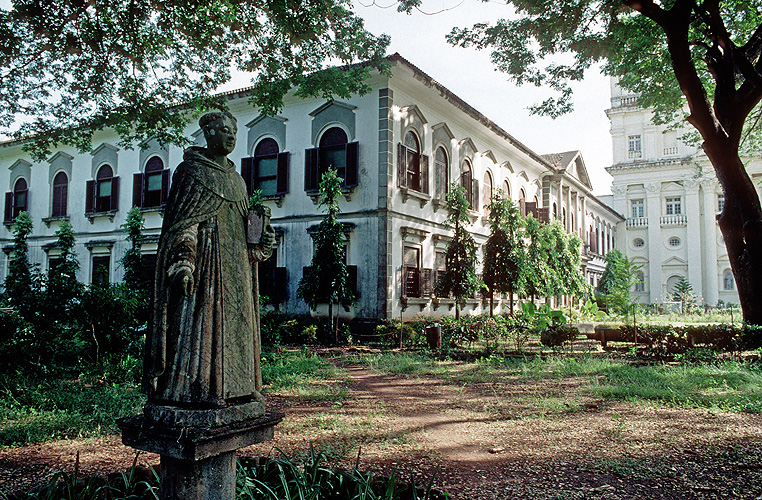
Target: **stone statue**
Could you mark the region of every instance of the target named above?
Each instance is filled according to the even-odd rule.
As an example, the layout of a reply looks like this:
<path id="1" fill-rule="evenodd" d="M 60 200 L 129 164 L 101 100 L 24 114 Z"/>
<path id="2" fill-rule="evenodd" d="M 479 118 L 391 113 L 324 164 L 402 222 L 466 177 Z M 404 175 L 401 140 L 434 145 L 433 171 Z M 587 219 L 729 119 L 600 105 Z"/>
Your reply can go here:
<path id="1" fill-rule="evenodd" d="M 213 112 L 202 116 L 199 123 L 207 143 L 206 147 L 191 147 L 185 151 L 183 161 L 175 171 L 164 217 L 157 258 L 154 303 L 146 345 L 143 390 L 154 405 L 210 409 L 261 401 L 260 340 L 256 275 L 257 263 L 271 256 L 274 233 L 266 213 L 262 216 L 260 238 L 256 241 L 247 240 L 247 225 L 251 219 L 245 183 L 227 156 L 235 149 L 237 128 L 236 119 L 228 112 Z"/>

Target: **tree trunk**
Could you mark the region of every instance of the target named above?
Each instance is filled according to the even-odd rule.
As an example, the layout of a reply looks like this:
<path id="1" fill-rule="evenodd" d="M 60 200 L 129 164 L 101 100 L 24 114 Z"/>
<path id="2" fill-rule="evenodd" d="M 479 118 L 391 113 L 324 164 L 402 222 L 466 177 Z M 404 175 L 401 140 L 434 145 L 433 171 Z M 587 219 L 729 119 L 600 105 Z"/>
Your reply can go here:
<path id="1" fill-rule="evenodd" d="M 492 318 L 494 317 L 493 308 L 494 310 L 494 292 L 492 291 L 491 290 L 489 296 L 490 304 L 489 317 Z"/>
<path id="2" fill-rule="evenodd" d="M 334 324 L 333 306 L 333 302 L 329 302 L 329 325 L 334 335 L 334 340 L 336 345 L 338 345 L 338 331 Z"/>
<path id="3" fill-rule="evenodd" d="M 725 206 L 719 218 L 719 225 L 724 238 L 731 266 L 735 279 L 744 321 L 756 325 L 762 325 L 762 290 L 757 279 L 762 275 L 762 211 L 759 198 L 738 154 L 732 151 L 713 151 L 705 145 L 705 151 L 713 165 L 725 193 Z"/>

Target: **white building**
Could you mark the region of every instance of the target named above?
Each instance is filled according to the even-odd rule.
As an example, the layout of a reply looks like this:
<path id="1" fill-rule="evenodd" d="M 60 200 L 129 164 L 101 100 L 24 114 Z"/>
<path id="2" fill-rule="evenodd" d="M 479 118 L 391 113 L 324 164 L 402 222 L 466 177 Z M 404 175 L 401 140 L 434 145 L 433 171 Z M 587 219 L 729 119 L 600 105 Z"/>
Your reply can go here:
<path id="1" fill-rule="evenodd" d="M 621 218 L 592 195 L 584 164 L 578 152 L 543 157 L 535 153 L 399 55 L 390 56 L 393 77 L 375 75 L 369 82 L 373 91 L 341 102 L 286 96 L 284 110 L 275 118 L 262 115 L 248 103 L 246 90 L 228 93 L 230 110 L 238 119 L 239 135 L 237 148 L 229 157 L 238 164 L 248 185 L 264 191 L 278 238 L 273 258 L 260 268 L 265 293 L 285 311 L 307 313 L 307 306 L 296 295 L 297 286 L 314 250 L 310 234 L 323 216 L 316 205 L 319 174 L 332 164 L 344 180 L 344 196 L 340 204 L 348 242 L 347 260 L 359 299 L 348 315 L 360 318 L 411 318 L 418 314 L 438 316 L 451 313 L 452 300 L 432 298 L 432 287 L 444 263 L 444 251 L 452 233 L 445 226 L 444 195 L 452 180 L 466 186 L 472 207 L 473 233 L 478 245 L 487 241 L 488 229 L 484 206 L 496 188 L 501 188 L 515 201 L 541 218 L 562 217 L 568 231 L 579 234 L 588 246 L 585 257 L 594 281 L 604 253 L 615 244 L 614 228 Z M 111 281 L 122 279 L 118 261 L 128 247 L 120 228 L 130 207 L 142 206 L 147 228 L 142 250 L 149 258 L 156 250 L 172 170 L 181 162 L 182 151 L 177 147 L 162 148 L 154 141 L 133 150 L 116 148 L 118 137 L 110 130 L 95 133 L 93 153 L 83 155 L 70 147 L 54 152 L 47 161 L 33 163 L 18 141 L 0 144 L 0 184 L 7 186 L 5 223 L 0 229 L 0 244 L 5 250 L 0 279 L 5 278 L 12 237 L 9 220 L 22 209 L 28 210 L 36 227 L 29 241 L 31 258 L 46 268 L 55 260 L 54 234 L 61 220 L 69 220 L 77 234 L 77 251 L 81 261 L 80 280 L 91 281 L 97 268 L 108 270 Z M 487 302 L 473 298 L 464 313 L 484 312 Z M 197 143 L 203 143 L 203 135 L 195 124 L 186 131 Z M 498 301 L 498 311 L 508 303 Z"/>
<path id="2" fill-rule="evenodd" d="M 611 109 L 605 110 L 610 120 L 613 145 L 613 164 L 606 169 L 613 177 L 613 208 L 627 218 L 621 224 L 617 247 L 640 266 L 639 281 L 633 293 L 638 303 L 661 303 L 669 300 L 675 284 L 684 276 L 706 305 L 715 306 L 718 302 L 737 303 L 738 297 L 725 246 L 716 218 L 722 208 L 724 196 L 711 165 L 704 152 L 679 140 L 686 130 L 668 130 L 666 126 L 656 126 L 651 122 L 652 112 L 637 105 L 637 96 L 622 89 L 612 79 L 611 88 Z M 762 175 L 762 157 L 746 158 L 746 166 L 760 194 Z"/>

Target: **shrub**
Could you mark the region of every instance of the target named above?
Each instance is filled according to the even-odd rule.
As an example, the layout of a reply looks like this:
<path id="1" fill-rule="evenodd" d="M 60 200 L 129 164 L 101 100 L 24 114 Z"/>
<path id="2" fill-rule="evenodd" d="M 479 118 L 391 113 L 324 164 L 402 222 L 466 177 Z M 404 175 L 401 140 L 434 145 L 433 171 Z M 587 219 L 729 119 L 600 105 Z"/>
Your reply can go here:
<path id="1" fill-rule="evenodd" d="M 578 328 L 570 325 L 561 324 L 563 325 L 551 325 L 541 332 L 541 343 L 546 346 L 554 348 L 559 347 L 565 343 L 576 339 L 580 332 Z"/>

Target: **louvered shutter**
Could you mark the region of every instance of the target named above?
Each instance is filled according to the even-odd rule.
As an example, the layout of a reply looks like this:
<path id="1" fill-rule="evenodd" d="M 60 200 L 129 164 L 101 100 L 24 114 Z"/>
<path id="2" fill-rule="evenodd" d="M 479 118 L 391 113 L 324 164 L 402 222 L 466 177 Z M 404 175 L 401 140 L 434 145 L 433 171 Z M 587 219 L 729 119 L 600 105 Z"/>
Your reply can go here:
<path id="1" fill-rule="evenodd" d="M 119 182 L 119 177 L 112 177 L 111 182 L 112 182 L 111 187 L 110 205 L 109 209 L 112 211 L 118 211 Z"/>
<path id="2" fill-rule="evenodd" d="M 420 176 L 421 192 L 427 194 L 429 193 L 429 157 L 426 155 L 420 155 Z"/>
<path id="3" fill-rule="evenodd" d="M 347 283 L 349 287 L 355 295 L 357 297 L 359 297 L 358 286 L 358 266 L 351 265 L 347 267 L 348 274 L 347 279 Z"/>
<path id="4" fill-rule="evenodd" d="M 161 193 L 161 198 L 160 203 L 162 207 L 166 206 L 168 199 L 170 187 L 170 170 L 165 168 L 162 172 Z"/>
<path id="5" fill-rule="evenodd" d="M 276 194 L 285 194 L 289 192 L 289 180 L 290 152 L 282 152 L 278 154 L 277 161 L 276 190 Z"/>
<path id="6" fill-rule="evenodd" d="M 142 207 L 143 205 L 144 178 L 144 174 L 140 173 L 133 174 L 133 207 Z"/>
<path id="7" fill-rule="evenodd" d="M 351 142 L 346 145 L 346 172 L 344 185 L 347 187 L 353 187 L 358 185 L 359 155 L 359 142 Z"/>
<path id="8" fill-rule="evenodd" d="M 242 177 L 245 182 L 247 190 L 247 194 L 250 196 L 253 191 L 253 183 L 254 157 L 245 157 L 241 159 L 241 173 Z"/>
<path id="9" fill-rule="evenodd" d="M 85 213 L 90 214 L 95 212 L 95 180 L 88 180 L 86 183 L 86 192 L 85 209 Z"/>
<path id="10" fill-rule="evenodd" d="M 479 184 L 477 179 L 472 179 L 472 192 L 471 209 L 475 211 L 479 210 L 478 209 L 479 193 Z"/>
<path id="11" fill-rule="evenodd" d="M 401 277 L 400 281 L 401 283 L 401 297 L 405 298 L 406 296 L 407 298 L 407 287 L 408 267 L 406 266 L 402 266 L 401 271 Z"/>
<path id="12" fill-rule="evenodd" d="M 13 221 L 13 201 L 14 196 L 13 192 L 7 192 L 5 195 L 5 205 L 4 218 L 4 222 L 9 223 Z"/>
<path id="13" fill-rule="evenodd" d="M 305 191 L 316 191 L 319 187 L 319 173 L 318 168 L 319 148 L 311 148 L 305 150 L 305 180 L 304 187 Z"/>
<path id="14" fill-rule="evenodd" d="M 406 157 L 406 147 L 402 143 L 398 143 L 398 187 L 407 187 Z"/>
<path id="15" fill-rule="evenodd" d="M 420 274 L 421 278 L 421 293 L 422 297 L 429 297 L 433 295 L 433 269 L 422 269 Z"/>

